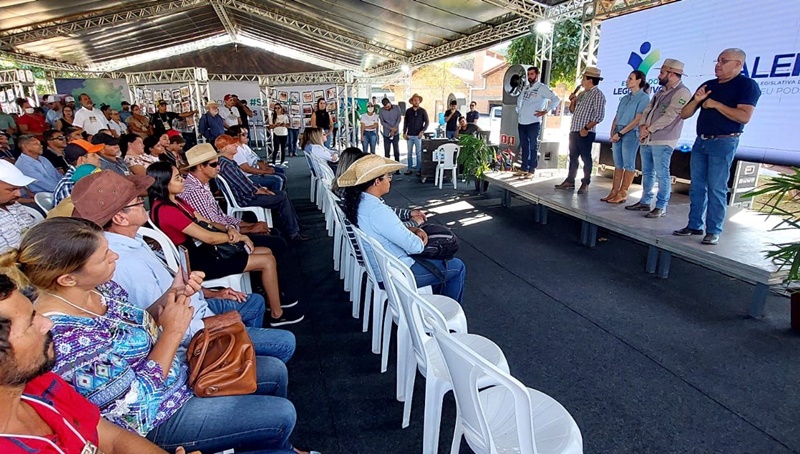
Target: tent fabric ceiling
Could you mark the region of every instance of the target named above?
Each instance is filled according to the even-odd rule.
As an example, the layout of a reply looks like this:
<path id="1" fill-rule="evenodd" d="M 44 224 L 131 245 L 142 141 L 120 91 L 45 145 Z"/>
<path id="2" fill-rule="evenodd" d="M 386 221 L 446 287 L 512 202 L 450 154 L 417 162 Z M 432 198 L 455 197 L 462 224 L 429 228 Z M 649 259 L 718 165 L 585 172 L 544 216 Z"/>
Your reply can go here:
<path id="1" fill-rule="evenodd" d="M 384 63 L 397 57 L 404 58 L 516 18 L 510 11 L 483 0 L 147 0 L 40 0 L 36 1 L 0 0 L 0 50 L 30 54 L 50 59 L 86 66 L 168 48 L 230 33 L 263 42 L 266 48 L 277 44 L 320 59 L 354 69 L 363 69 Z M 227 28 L 218 11 L 223 8 L 232 26 Z M 538 3 L 557 4 L 565 0 L 546 0 Z"/>

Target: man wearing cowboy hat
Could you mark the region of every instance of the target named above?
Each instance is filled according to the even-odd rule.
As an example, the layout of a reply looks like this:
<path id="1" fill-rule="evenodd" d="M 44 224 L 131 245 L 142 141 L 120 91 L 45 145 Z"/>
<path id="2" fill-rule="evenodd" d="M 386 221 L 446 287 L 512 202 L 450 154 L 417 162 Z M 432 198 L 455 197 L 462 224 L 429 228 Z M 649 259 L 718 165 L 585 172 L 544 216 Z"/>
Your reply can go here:
<path id="1" fill-rule="evenodd" d="M 683 121 L 680 117 L 681 108 L 690 100 L 691 93 L 681 80 L 685 64 L 676 59 L 665 59 L 658 77 L 659 84 L 663 87 L 653 98 L 643 112 L 639 127 L 640 153 L 642 165 L 642 177 L 643 194 L 641 200 L 635 204 L 626 207 L 627 210 L 640 211 L 649 211 L 645 216 L 649 218 L 657 218 L 665 216 L 670 196 L 670 164 L 673 151 L 681 134 Z M 651 204 L 653 197 L 652 191 L 655 181 L 658 181 L 658 191 L 655 208 L 651 209 Z"/>
<path id="2" fill-rule="evenodd" d="M 569 110 L 573 113 L 569 137 L 569 166 L 568 175 L 564 182 L 554 187 L 558 189 L 574 189 L 578 165 L 579 156 L 583 162 L 584 176 L 577 194 L 584 194 L 588 192 L 588 187 L 591 180 L 592 162 L 591 152 L 596 133 L 595 126 L 604 120 L 605 97 L 602 92 L 597 86 L 602 79 L 600 70 L 595 67 L 587 67 L 581 80 L 582 92 L 576 96 L 573 92 L 569 97 L 570 103 Z"/>
<path id="3" fill-rule="evenodd" d="M 405 174 L 409 175 L 413 172 L 412 168 L 416 168 L 418 175 L 421 171 L 421 166 L 422 146 L 421 141 L 425 132 L 429 125 L 429 120 L 428 115 L 425 109 L 420 107 L 420 103 L 424 100 L 419 94 L 415 93 L 408 101 L 413 105 L 405 112 L 403 131 L 403 137 L 407 142 L 407 169 Z M 412 166 L 412 151 L 416 146 L 416 166 Z"/>
<path id="4" fill-rule="evenodd" d="M 715 62 L 715 79 L 704 82 L 681 111 L 681 117 L 686 120 L 700 110 L 696 128 L 698 136 L 692 148 L 690 163 L 691 174 L 690 199 L 690 212 L 687 226 L 672 233 L 679 236 L 700 235 L 706 229 L 702 244 L 714 245 L 718 243 L 726 214 L 728 188 L 727 184 L 732 164 L 744 126 L 750 121 L 761 92 L 759 86 L 753 79 L 741 74 L 746 57 L 745 52 L 737 47 L 723 50 Z"/>
<path id="5" fill-rule="evenodd" d="M 217 102 L 213 100 L 207 102 L 206 107 L 206 113 L 201 116 L 199 123 L 199 132 L 209 143 L 213 144 L 217 137 L 225 133 L 225 128 L 223 119 L 219 114 L 219 107 Z"/>

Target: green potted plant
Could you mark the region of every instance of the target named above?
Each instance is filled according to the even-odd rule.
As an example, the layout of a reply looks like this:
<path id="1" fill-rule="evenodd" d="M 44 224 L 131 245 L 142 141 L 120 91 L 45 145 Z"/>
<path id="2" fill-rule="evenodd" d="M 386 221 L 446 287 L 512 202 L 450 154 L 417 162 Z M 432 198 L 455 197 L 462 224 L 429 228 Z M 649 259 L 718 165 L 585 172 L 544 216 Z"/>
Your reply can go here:
<path id="1" fill-rule="evenodd" d="M 759 188 L 744 195 L 745 197 L 754 199 L 754 208 L 769 216 L 777 215 L 783 219 L 773 229 L 795 229 L 800 228 L 800 169 L 795 168 L 793 174 L 783 175 L 773 177 L 765 184 Z M 792 328 L 796 331 L 800 331 L 800 288 L 795 285 L 800 279 L 800 243 L 794 242 L 773 244 L 773 249 L 765 252 L 766 257 L 770 259 L 781 269 L 788 269 L 784 282 L 791 296 L 791 320 Z"/>
<path id="2" fill-rule="evenodd" d="M 459 136 L 459 147 L 458 164 L 463 167 L 462 174 L 466 180 L 474 179 L 476 189 L 479 193 L 487 190 L 488 186 L 488 182 L 484 180 L 484 174 L 490 170 L 494 159 L 494 151 L 482 138 L 469 134 L 464 134 Z"/>

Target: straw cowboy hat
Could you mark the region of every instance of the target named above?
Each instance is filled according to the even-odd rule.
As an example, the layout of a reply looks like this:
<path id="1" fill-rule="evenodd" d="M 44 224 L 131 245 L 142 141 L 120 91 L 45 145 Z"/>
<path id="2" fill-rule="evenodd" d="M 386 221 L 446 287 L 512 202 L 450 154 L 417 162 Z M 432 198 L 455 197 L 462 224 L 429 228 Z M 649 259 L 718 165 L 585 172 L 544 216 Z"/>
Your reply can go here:
<path id="1" fill-rule="evenodd" d="M 663 69 L 667 71 L 672 72 L 679 75 L 683 75 L 684 67 L 684 63 L 678 60 L 674 59 L 665 59 L 662 67 L 657 69 Z"/>
<path id="2" fill-rule="evenodd" d="M 419 98 L 419 102 L 422 103 L 423 101 L 423 97 L 418 94 L 419 93 L 414 93 L 409 99 L 409 103 L 412 103 L 412 101 L 415 97 L 418 98 Z"/>
<path id="3" fill-rule="evenodd" d="M 203 143 L 194 146 L 184 153 L 188 164 L 183 168 L 187 169 L 210 161 L 217 158 L 222 155 L 222 153 L 218 153 L 210 143 Z"/>
<path id="4" fill-rule="evenodd" d="M 591 66 L 586 68 L 583 74 L 584 77 L 592 77 L 597 78 L 603 81 L 603 77 L 601 77 L 601 70 L 596 67 L 591 67 Z"/>
<path id="5" fill-rule="evenodd" d="M 376 155 L 371 154 L 357 160 L 338 178 L 337 182 L 340 187 L 346 187 L 357 186 L 361 184 L 369 182 L 381 176 L 404 168 L 405 165 L 393 160 Z"/>

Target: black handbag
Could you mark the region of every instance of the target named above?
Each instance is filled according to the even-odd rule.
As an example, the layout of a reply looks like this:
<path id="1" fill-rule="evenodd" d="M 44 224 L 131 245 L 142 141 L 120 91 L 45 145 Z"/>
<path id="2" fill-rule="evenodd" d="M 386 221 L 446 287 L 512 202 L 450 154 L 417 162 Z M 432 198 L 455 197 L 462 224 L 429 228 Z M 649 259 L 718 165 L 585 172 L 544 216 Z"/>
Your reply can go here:
<path id="1" fill-rule="evenodd" d="M 225 260 L 246 251 L 244 242 L 232 243 L 225 243 L 216 245 L 212 245 L 188 238 L 185 245 L 189 249 L 204 249 L 211 255 L 217 259 L 221 260 Z M 180 205 L 175 205 L 196 224 L 209 231 L 219 233 L 226 233 L 219 230 L 209 223 L 204 221 L 199 221 L 191 214 L 186 212 Z M 158 214 L 164 203 L 163 201 L 153 210 L 153 220 L 157 227 L 159 225 Z"/>

